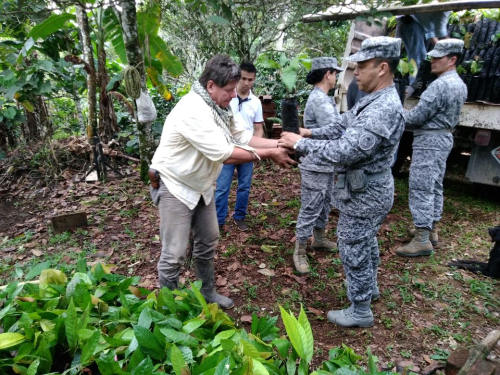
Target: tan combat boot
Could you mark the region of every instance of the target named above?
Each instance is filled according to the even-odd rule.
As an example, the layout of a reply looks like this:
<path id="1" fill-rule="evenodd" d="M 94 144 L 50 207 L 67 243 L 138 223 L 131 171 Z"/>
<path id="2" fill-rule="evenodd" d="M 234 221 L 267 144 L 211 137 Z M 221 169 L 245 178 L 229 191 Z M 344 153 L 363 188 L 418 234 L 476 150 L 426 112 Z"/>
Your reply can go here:
<path id="1" fill-rule="evenodd" d="M 416 228 L 416 234 L 414 238 L 407 245 L 400 247 L 396 250 L 396 254 L 403 257 L 428 256 L 432 254 L 433 248 L 431 243 L 429 240 L 430 230 L 423 228 Z"/>
<path id="2" fill-rule="evenodd" d="M 306 274 L 310 273 L 309 265 L 306 251 L 307 245 L 307 240 L 303 241 L 296 240 L 295 245 L 295 250 L 293 256 L 294 265 L 297 272 L 301 274 Z"/>
<path id="3" fill-rule="evenodd" d="M 313 250 L 322 251 L 331 251 L 337 248 L 337 244 L 335 242 L 328 240 L 325 236 L 325 230 L 321 228 L 314 228 L 314 241 L 311 247 Z"/>
<path id="4" fill-rule="evenodd" d="M 439 241 L 438 234 L 438 226 L 439 222 L 433 222 L 432 229 L 430 232 L 429 240 L 433 246 L 437 246 Z M 417 231 L 416 227 L 412 227 L 414 228 L 410 229 L 409 234 L 413 237 L 416 235 Z"/>

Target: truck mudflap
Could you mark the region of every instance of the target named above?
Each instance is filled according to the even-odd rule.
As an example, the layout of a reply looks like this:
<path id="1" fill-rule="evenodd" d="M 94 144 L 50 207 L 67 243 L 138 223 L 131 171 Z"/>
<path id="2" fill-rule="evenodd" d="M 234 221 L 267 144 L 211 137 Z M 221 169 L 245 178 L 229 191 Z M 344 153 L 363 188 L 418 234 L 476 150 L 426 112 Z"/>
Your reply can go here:
<path id="1" fill-rule="evenodd" d="M 500 132 L 492 131 L 491 138 L 488 146 L 483 146 L 475 145 L 472 150 L 466 173 L 466 177 L 472 182 L 496 186 L 500 186 Z"/>

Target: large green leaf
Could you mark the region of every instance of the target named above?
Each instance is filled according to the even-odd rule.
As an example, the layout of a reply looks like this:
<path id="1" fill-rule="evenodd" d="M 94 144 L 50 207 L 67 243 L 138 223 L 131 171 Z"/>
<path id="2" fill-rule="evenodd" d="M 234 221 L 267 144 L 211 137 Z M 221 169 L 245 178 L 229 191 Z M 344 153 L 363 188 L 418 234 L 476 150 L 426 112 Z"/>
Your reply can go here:
<path id="1" fill-rule="evenodd" d="M 268 370 L 264 367 L 262 363 L 260 363 L 257 359 L 253 358 L 252 359 L 252 366 L 253 364 L 252 374 L 257 375 L 269 375 L 269 374 Z"/>
<path id="2" fill-rule="evenodd" d="M 146 328 L 136 325 L 134 329 L 135 336 L 138 342 L 141 349 L 145 354 L 150 356 L 155 359 L 162 360 L 165 356 L 165 352 L 164 348 L 162 348 L 160 344 L 152 332 L 151 332 Z"/>
<path id="3" fill-rule="evenodd" d="M 281 73 L 281 79 L 287 90 L 287 91 L 291 93 L 295 87 L 297 82 L 298 71 L 299 65 L 299 58 L 295 57 L 295 58 L 291 60 L 290 65 L 283 69 Z"/>
<path id="4" fill-rule="evenodd" d="M 230 366 L 229 361 L 229 357 L 226 357 L 217 365 L 214 375 L 228 375 L 230 374 L 229 369 Z"/>
<path id="5" fill-rule="evenodd" d="M 132 369 L 131 375 L 152 375 L 153 373 L 153 363 L 149 357 L 147 357 L 141 361 L 138 365 L 138 366 Z"/>
<path id="6" fill-rule="evenodd" d="M 198 345 L 198 341 L 193 337 L 187 334 L 168 328 L 160 328 L 161 334 L 162 332 L 165 336 L 167 341 L 191 347 L 195 347 Z"/>
<path id="7" fill-rule="evenodd" d="M 25 341 L 25 336 L 19 333 L 14 333 L 9 332 L 5 333 L 1 333 L 0 336 L 0 350 L 8 349 L 13 347 Z"/>
<path id="8" fill-rule="evenodd" d="M 115 350 L 110 350 L 105 353 L 104 352 L 100 354 L 99 358 L 96 359 L 97 364 L 101 375 L 118 375 L 123 373 L 123 372 L 119 364 L 115 359 Z"/>
<path id="9" fill-rule="evenodd" d="M 68 308 L 66 312 L 65 325 L 65 331 L 69 347 L 71 352 L 74 352 L 76 348 L 78 338 L 77 333 L 79 323 L 77 319 L 77 312 L 72 299 L 71 298 Z"/>
<path id="10" fill-rule="evenodd" d="M 40 263 L 30 268 L 30 270 L 27 274 L 25 278 L 25 280 L 31 280 L 35 277 L 39 275 L 44 270 L 48 269 L 51 265 L 51 261 L 49 260 L 42 263 Z"/>
<path id="11" fill-rule="evenodd" d="M 63 28 L 65 23 L 70 20 L 75 20 L 76 16 L 72 14 L 66 13 L 60 14 L 54 14 L 49 17 L 44 21 L 33 28 L 28 35 L 28 37 L 32 37 L 35 41 L 40 38 L 44 38 L 49 35 Z"/>
<path id="12" fill-rule="evenodd" d="M 148 76 L 153 84 L 154 85 L 165 100 L 169 101 L 173 99 L 173 97 L 170 91 L 160 75 L 157 70 L 151 67 L 148 67 L 146 70 Z"/>
<path id="13" fill-rule="evenodd" d="M 195 318 L 191 320 L 185 322 L 183 328 L 182 326 L 182 331 L 185 333 L 189 334 L 191 333 L 204 324 L 207 321 L 204 319 L 199 318 Z"/>
<path id="14" fill-rule="evenodd" d="M 27 56 L 32 47 L 34 46 L 35 42 L 33 38 L 31 36 L 25 43 L 21 49 L 18 56 L 18 60 L 16 61 L 20 62 L 22 58 Z"/>
<path id="15" fill-rule="evenodd" d="M 124 64 L 128 64 L 127 56 L 126 55 L 126 51 L 124 43 L 123 36 L 121 32 L 121 28 L 119 28 L 111 35 L 110 39 L 111 43 L 116 54 L 119 58 L 122 63 Z"/>
<path id="16" fill-rule="evenodd" d="M 242 351 L 247 357 L 260 361 L 264 360 L 263 359 L 260 354 L 260 353 L 253 345 L 243 339 L 239 341 L 242 349 Z"/>
<path id="17" fill-rule="evenodd" d="M 30 365 L 26 373 L 26 375 L 36 375 L 37 373 L 38 368 L 40 363 L 40 360 L 39 359 L 35 359 Z"/>
<path id="18" fill-rule="evenodd" d="M 171 358 L 172 366 L 176 375 L 182 375 L 182 368 L 186 365 L 185 362 L 183 355 L 180 349 L 174 344 L 171 349 Z"/>
<path id="19" fill-rule="evenodd" d="M 271 342 L 271 344 L 275 345 L 281 358 L 283 359 L 287 358 L 289 350 L 291 346 L 291 344 L 289 340 L 285 339 L 276 339 Z"/>
<path id="20" fill-rule="evenodd" d="M 280 305 L 281 315 L 285 328 L 293 347 L 297 353 L 301 358 L 306 358 L 306 352 L 305 347 L 307 340 L 307 336 L 304 330 L 292 313 L 288 314 Z"/>
<path id="21" fill-rule="evenodd" d="M 308 364 L 311 362 L 313 355 L 314 347 L 314 343 L 312 329 L 301 304 L 301 310 L 299 314 L 298 321 L 304 330 L 305 335 L 307 340 L 304 344 L 305 357 L 304 358 Z"/>
<path id="22" fill-rule="evenodd" d="M 152 53 L 161 63 L 163 68 L 172 76 L 177 77 L 183 72 L 183 68 L 181 62 L 170 51 L 168 47 L 164 41 L 158 36 L 151 36 L 149 41 L 150 45 L 150 49 Z"/>
<path id="23" fill-rule="evenodd" d="M 81 361 L 82 365 L 84 365 L 88 363 L 92 357 L 96 348 L 99 343 L 100 337 L 100 332 L 99 330 L 95 330 L 94 332 L 87 342 L 82 350 Z"/>

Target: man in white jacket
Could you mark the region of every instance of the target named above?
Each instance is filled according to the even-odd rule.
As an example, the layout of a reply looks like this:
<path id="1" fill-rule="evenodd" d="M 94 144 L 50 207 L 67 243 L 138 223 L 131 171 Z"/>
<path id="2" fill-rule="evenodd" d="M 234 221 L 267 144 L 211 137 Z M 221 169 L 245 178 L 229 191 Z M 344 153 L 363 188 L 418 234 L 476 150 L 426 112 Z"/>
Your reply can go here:
<path id="1" fill-rule="evenodd" d="M 190 92 L 182 98 L 168 116 L 164 125 L 160 143 L 153 158 L 151 169 L 157 171 L 159 179 L 152 178 L 151 197 L 160 210 L 160 234 L 162 245 L 162 250 L 158 266 L 160 285 L 173 290 L 178 287 L 180 269 L 184 261 L 191 231 L 194 239 L 193 257 L 196 276 L 203 282 L 201 292 L 207 301 L 217 303 L 225 309 L 233 306 L 233 300 L 217 293 L 215 289 L 213 260 L 219 236 L 219 232 L 214 199 L 214 185 L 223 164 L 238 164 L 264 159 L 271 159 L 283 167 L 288 167 L 295 163 L 283 148 L 278 148 L 277 140 L 273 140 L 255 137 L 242 126 L 234 122 L 229 105 L 232 98 L 236 97 L 236 87 L 241 75 L 238 65 L 227 56 L 217 55 L 209 60 L 198 82 L 194 83 Z"/>

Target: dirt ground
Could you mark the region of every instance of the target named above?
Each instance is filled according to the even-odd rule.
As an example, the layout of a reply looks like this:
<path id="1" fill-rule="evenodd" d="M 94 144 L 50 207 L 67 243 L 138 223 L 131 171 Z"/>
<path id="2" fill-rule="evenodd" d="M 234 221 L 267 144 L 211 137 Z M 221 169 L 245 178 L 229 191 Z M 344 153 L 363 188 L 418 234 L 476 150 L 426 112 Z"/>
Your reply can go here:
<path id="1" fill-rule="evenodd" d="M 491 247 L 487 229 L 500 223 L 500 190 L 488 190 L 480 195 L 474 194 L 474 186 L 460 178 L 463 166 L 456 166 L 450 170 L 445 181 L 445 208 L 440 235 L 440 244 L 433 257 L 406 259 L 395 256 L 395 249 L 409 239 L 407 230 L 411 222 L 407 197 L 408 191 L 407 174 L 396 179 L 395 205 L 379 232 L 381 263 L 379 274 L 381 299 L 372 304 L 376 323 L 371 329 L 342 329 L 326 321 L 327 310 L 348 307 L 342 266 L 337 252 L 309 252 L 312 271 L 308 277 L 294 273 L 292 259 L 295 222 L 300 205 L 300 174 L 297 168 L 285 171 L 266 163 L 256 165 L 248 212 L 249 232 L 239 232 L 229 218 L 221 237 L 216 256 L 216 273 L 218 290 L 234 299 L 236 307 L 228 312 L 236 322 L 248 330 L 251 313 L 277 315 L 280 305 L 297 314 L 301 303 L 307 311 L 315 339 L 315 365 L 328 358 L 328 350 L 344 343 L 364 356 L 368 347 L 378 357 L 381 369 L 394 369 L 396 365 L 412 367 L 416 374 L 427 373 L 459 346 L 469 347 L 480 341 L 492 330 L 498 327 L 500 312 L 500 294 L 497 281 L 445 266 L 451 259 L 487 259 Z M 66 179 L 53 188 L 31 189 L 25 184 L 0 194 L 0 277 L 2 284 L 14 278 L 16 267 L 26 271 L 34 264 L 49 259 L 55 267 L 68 271 L 74 270 L 78 257 L 86 256 L 89 263 L 99 261 L 118 265 L 118 273 L 141 276 L 141 286 L 153 289 L 157 286 L 156 264 L 161 248 L 158 235 L 159 214 L 149 199 L 148 189 L 135 175 L 122 180 L 114 180 L 107 183 L 76 183 Z M 85 210 L 89 221 L 89 227 L 55 235 L 49 225 L 51 216 Z M 332 210 L 327 235 L 334 240 L 338 213 Z M 193 269 L 183 271 L 181 281 L 194 278 Z M 235 189 L 231 189 L 230 210 L 234 205 Z M 490 357 L 499 359 L 500 351 L 497 346 Z"/>

